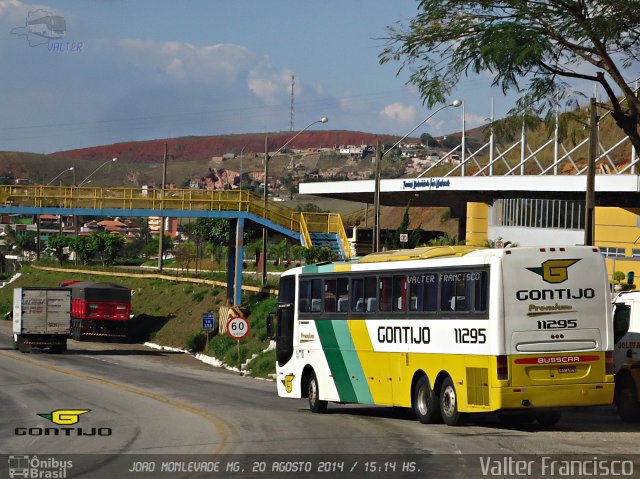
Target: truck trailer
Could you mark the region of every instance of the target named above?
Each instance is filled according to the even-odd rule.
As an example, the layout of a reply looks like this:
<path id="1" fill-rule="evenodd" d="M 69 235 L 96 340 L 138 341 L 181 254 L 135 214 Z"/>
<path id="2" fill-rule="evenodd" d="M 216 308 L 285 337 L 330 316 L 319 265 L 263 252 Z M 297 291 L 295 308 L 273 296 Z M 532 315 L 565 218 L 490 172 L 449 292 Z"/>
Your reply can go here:
<path id="1" fill-rule="evenodd" d="M 47 348 L 53 353 L 61 353 L 67 350 L 67 340 L 70 334 L 71 293 L 68 289 L 60 288 L 38 288 L 23 287 L 14 289 L 13 306 L 13 337 L 14 349 L 18 349 L 24 353 L 31 352 L 32 347 Z"/>
<path id="2" fill-rule="evenodd" d="M 69 281 L 60 285 L 71 292 L 71 337 L 75 340 L 80 341 L 89 337 L 98 337 L 108 339 L 127 339 L 130 333 L 129 329 L 131 308 L 131 289 L 117 284 L 104 282 Z"/>

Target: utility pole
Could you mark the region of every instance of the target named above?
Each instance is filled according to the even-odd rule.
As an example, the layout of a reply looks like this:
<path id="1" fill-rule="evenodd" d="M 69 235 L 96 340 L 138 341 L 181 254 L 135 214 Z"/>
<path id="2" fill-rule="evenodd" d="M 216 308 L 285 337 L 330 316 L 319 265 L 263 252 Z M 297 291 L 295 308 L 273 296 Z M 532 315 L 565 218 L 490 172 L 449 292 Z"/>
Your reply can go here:
<path id="1" fill-rule="evenodd" d="M 163 251 L 164 223 L 165 219 L 162 213 L 160 217 L 159 240 L 158 265 L 159 272 L 163 272 Z M 160 204 L 161 214 L 164 209 L 164 192 L 166 184 L 167 155 L 167 142 L 164 146 L 163 167 L 162 182 L 160 195 Z"/>
<path id="2" fill-rule="evenodd" d="M 263 218 L 268 219 L 267 209 L 268 195 L 268 163 L 269 159 L 268 148 L 268 136 L 265 136 L 264 168 L 263 195 Z M 262 286 L 265 286 L 267 282 L 267 273 L 268 231 L 267 227 L 263 227 L 262 241 L 263 239 L 262 251 L 260 261 L 262 268 Z"/>
<path id="3" fill-rule="evenodd" d="M 585 245 L 594 246 L 594 228 L 595 196 L 595 173 L 596 149 L 598 142 L 598 133 L 597 129 L 598 119 L 596 108 L 596 98 L 591 98 L 590 105 L 590 120 L 589 124 L 590 132 L 589 141 L 588 162 L 586 186 L 585 213 L 585 220 L 584 229 L 585 233 L 584 240 Z"/>
<path id="4" fill-rule="evenodd" d="M 382 149 L 383 148 L 381 140 L 378 139 L 376 149 L 375 181 L 374 196 L 374 220 L 373 243 L 372 245 L 374 253 L 380 251 L 380 183 L 381 171 Z"/>

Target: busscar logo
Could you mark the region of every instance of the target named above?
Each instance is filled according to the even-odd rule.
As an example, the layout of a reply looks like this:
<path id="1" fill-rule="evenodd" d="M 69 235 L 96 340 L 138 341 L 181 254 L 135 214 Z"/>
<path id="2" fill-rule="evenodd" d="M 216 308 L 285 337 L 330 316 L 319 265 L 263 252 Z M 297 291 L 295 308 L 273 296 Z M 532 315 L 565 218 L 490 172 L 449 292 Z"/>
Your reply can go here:
<path id="1" fill-rule="evenodd" d="M 92 411 L 89 409 L 59 409 L 48 413 L 37 413 L 37 415 L 52 422 L 55 425 L 65 427 L 44 427 L 40 425 L 33 427 L 19 427 L 15 428 L 15 435 L 22 436 L 111 436 L 112 432 L 111 428 L 107 427 L 96 428 L 68 427 L 77 424 L 80 420 L 80 416 Z"/>
<path id="2" fill-rule="evenodd" d="M 556 284 L 564 282 L 568 279 L 568 269 L 574 264 L 581 260 L 579 259 L 555 259 L 551 260 L 547 260 L 539 267 L 525 268 L 541 276 L 546 283 Z"/>

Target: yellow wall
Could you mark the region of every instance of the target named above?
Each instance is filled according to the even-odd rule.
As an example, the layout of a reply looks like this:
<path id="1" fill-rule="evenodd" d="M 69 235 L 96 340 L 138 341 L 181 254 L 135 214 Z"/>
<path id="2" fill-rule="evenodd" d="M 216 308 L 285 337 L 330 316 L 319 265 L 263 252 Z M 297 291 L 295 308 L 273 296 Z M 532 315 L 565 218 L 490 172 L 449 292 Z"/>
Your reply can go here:
<path id="1" fill-rule="evenodd" d="M 616 258 L 614 262 L 613 258 L 607 258 L 607 267 L 610 278 L 614 271 L 622 271 L 626 275 L 629 271 L 633 271 L 636 278 L 640 277 L 640 256 L 636 262 L 631 260 L 634 248 L 640 252 L 640 229 L 638 225 L 640 217 L 634 213 L 621 208 L 611 207 L 597 207 L 595 211 L 595 241 L 597 246 L 601 248 L 625 248 L 625 259 Z M 636 283 L 640 282 L 640 279 L 636 279 Z"/>
<path id="2" fill-rule="evenodd" d="M 640 226 L 640 216 L 630 211 L 615 207 L 596 207 L 595 212 L 595 244 L 601 248 L 625 248 L 625 258 L 607 258 L 607 270 L 612 279 L 614 271 L 621 271 L 626 274 L 633 270 L 636 279 L 635 283 L 640 285 Z M 482 245 L 488 238 L 489 206 L 484 203 L 467 202 L 467 216 L 466 245 Z M 631 260 L 635 248 L 639 253 L 638 260 Z"/>
<path id="3" fill-rule="evenodd" d="M 466 245 L 483 245 L 488 238 L 488 223 L 489 207 L 486 203 L 468 202 L 467 205 L 466 241 Z"/>

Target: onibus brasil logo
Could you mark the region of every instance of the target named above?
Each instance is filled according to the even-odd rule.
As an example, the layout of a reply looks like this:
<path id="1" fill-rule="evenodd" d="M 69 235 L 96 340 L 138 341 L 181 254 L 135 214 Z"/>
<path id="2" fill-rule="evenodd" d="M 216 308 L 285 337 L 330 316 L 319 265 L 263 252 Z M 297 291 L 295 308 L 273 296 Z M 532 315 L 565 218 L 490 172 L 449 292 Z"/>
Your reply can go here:
<path id="1" fill-rule="evenodd" d="M 19 436 L 102 436 L 112 436 L 112 430 L 108 427 L 95 428 L 70 427 L 80 422 L 80 416 L 92 411 L 89 409 L 59 409 L 46 413 L 37 413 L 37 415 L 52 422 L 55 425 L 64 427 L 44 427 L 40 426 L 34 427 L 19 427 L 15 428 L 15 434 Z"/>

